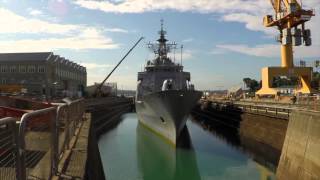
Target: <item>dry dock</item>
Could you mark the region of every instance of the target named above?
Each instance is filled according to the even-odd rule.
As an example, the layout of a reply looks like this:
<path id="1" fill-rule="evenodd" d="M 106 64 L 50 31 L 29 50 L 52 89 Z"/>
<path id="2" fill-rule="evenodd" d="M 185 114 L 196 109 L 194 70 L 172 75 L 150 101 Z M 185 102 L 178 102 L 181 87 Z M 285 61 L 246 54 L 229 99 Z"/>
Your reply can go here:
<path id="1" fill-rule="evenodd" d="M 133 99 L 121 97 L 109 97 L 97 99 L 81 99 L 68 102 L 55 104 L 27 112 L 20 118 L 9 117 L 20 113 L 16 109 L 2 108 L 1 113 L 5 113 L 8 117 L 0 119 L 0 179 L 16 179 L 20 180 L 31 179 L 106 179 L 103 168 L 97 141 L 99 136 L 119 123 L 122 114 L 133 111 Z M 255 161 L 276 172 L 277 179 L 319 179 L 320 165 L 319 155 L 320 151 L 320 120 L 319 111 L 278 104 L 264 104 L 245 102 L 230 102 L 202 101 L 193 111 L 191 115 L 201 117 L 201 125 L 205 130 L 214 132 L 219 136 L 226 138 L 229 143 L 237 145 L 241 144 L 242 150 L 252 155 Z M 239 139 L 232 137 L 228 137 L 230 131 L 239 134 Z"/>

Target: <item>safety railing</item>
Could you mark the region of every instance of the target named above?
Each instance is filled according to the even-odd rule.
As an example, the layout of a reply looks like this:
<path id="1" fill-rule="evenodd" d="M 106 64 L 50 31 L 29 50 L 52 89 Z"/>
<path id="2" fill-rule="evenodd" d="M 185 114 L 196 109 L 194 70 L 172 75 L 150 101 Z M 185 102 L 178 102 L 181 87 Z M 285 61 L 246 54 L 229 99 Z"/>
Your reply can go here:
<path id="1" fill-rule="evenodd" d="M 237 111 L 252 113 L 258 114 L 265 115 L 282 118 L 287 118 L 289 117 L 292 110 L 291 108 L 277 107 L 273 106 L 261 105 L 241 104 L 229 102 L 212 102 L 210 107 L 217 108 L 222 110 L 227 109 Z"/>
<path id="2" fill-rule="evenodd" d="M 49 179 L 52 175 L 55 170 L 55 166 L 54 157 L 54 151 L 52 150 L 56 144 L 56 107 L 47 108 L 24 114 L 21 119 L 20 123 L 18 140 L 19 144 L 19 154 L 21 162 L 21 179 L 25 179 L 29 176 L 38 178 Z"/>
<path id="3" fill-rule="evenodd" d="M 292 110 L 288 108 L 281 108 L 269 106 L 250 105 L 248 105 L 236 104 L 232 107 L 235 107 L 244 112 L 248 112 L 260 114 L 266 114 L 274 116 L 289 117 Z"/>
<path id="4" fill-rule="evenodd" d="M 17 155 L 18 151 L 17 146 L 17 135 L 16 120 L 15 118 L 7 117 L 8 118 L 4 118 L 0 119 L 0 179 L 6 180 L 17 179 L 18 179 L 19 175 L 18 168 Z"/>
<path id="5" fill-rule="evenodd" d="M 85 109 L 84 100 L 77 100 L 67 104 L 62 104 L 44 109 L 34 111 L 29 113 L 25 113 L 21 118 L 21 120 L 13 118 L 6 118 L 0 119 L 0 179 L 12 179 L 25 180 L 30 178 L 39 179 L 49 179 L 54 175 L 58 174 L 58 164 L 62 157 L 64 151 L 70 148 L 69 145 L 73 135 L 75 135 L 76 129 L 79 125 L 82 119 Z"/>
<path id="6" fill-rule="evenodd" d="M 69 148 L 70 135 L 69 132 L 69 115 L 68 111 L 69 109 L 67 104 L 63 104 L 63 105 L 58 106 L 57 111 L 57 131 L 56 136 L 57 142 L 56 142 L 58 146 L 55 146 L 55 148 L 54 152 L 56 153 L 55 156 L 56 161 L 58 161 L 61 157 L 64 151 Z"/>
<path id="7" fill-rule="evenodd" d="M 57 131 L 56 136 L 57 143 L 56 141 L 57 146 L 55 146 L 55 159 L 57 159 L 58 160 L 54 162 L 58 162 L 61 158 L 65 150 L 70 148 L 69 146 L 71 138 L 71 137 L 75 135 L 75 131 L 76 129 L 79 125 L 85 111 L 85 105 L 84 100 L 80 99 L 72 102 L 68 104 L 65 104 L 58 106 L 57 111 Z"/>

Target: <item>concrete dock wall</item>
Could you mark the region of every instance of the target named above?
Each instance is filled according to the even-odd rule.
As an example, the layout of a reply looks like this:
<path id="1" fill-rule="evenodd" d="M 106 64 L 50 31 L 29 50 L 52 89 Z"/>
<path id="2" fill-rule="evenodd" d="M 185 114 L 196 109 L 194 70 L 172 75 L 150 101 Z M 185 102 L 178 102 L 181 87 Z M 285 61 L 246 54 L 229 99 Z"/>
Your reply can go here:
<path id="1" fill-rule="evenodd" d="M 88 141 L 88 150 L 86 166 L 85 178 L 83 179 L 92 180 L 101 180 L 106 179 L 105 176 L 99 150 L 97 138 L 95 130 L 93 123 L 91 123 L 89 132 Z"/>
<path id="2" fill-rule="evenodd" d="M 239 129 L 239 135 L 242 137 L 251 139 L 269 146 L 279 151 L 283 150 L 282 149 L 286 133 L 288 122 L 288 120 L 281 117 L 270 116 L 263 114 L 238 111 L 231 107 L 226 107 L 222 109 L 218 108 L 211 108 L 211 107 L 204 109 L 200 107 L 196 107 L 193 111 L 215 118 L 217 122 L 230 127 Z"/>
<path id="3" fill-rule="evenodd" d="M 291 115 L 283 148 L 281 156 L 279 165 L 277 171 L 277 179 L 284 180 L 290 179 L 291 180 L 307 180 L 320 179 L 320 112 L 314 112 L 294 111 Z"/>
<path id="4" fill-rule="evenodd" d="M 287 120 L 280 119 L 272 117 L 264 116 L 256 114 L 244 113 L 241 116 L 240 133 L 241 137 L 247 137 L 252 138 L 257 141 L 268 145 L 276 149 L 281 151 L 284 141 L 286 133 L 288 122 Z"/>

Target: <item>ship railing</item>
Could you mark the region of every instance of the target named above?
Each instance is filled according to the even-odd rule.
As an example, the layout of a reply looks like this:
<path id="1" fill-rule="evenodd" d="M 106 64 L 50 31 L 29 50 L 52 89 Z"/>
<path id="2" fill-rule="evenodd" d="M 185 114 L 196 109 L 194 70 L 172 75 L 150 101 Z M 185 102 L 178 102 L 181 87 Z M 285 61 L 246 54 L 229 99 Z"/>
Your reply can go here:
<path id="1" fill-rule="evenodd" d="M 65 150 L 70 149 L 71 139 L 76 135 L 76 128 L 80 126 L 85 110 L 85 104 L 83 98 L 69 103 L 56 105 L 48 108 L 34 111 L 24 114 L 21 119 L 8 117 L 0 120 L 0 179 L 16 179 L 20 180 L 33 179 L 49 179 L 58 173 L 58 165 L 61 160 Z"/>
<path id="2" fill-rule="evenodd" d="M 0 119 L 0 179 L 4 179 L 9 180 L 13 179 L 18 179 L 19 175 L 18 167 L 19 167 L 17 160 L 18 153 L 17 142 L 18 131 L 17 130 L 16 119 L 11 117 L 8 117 Z"/>

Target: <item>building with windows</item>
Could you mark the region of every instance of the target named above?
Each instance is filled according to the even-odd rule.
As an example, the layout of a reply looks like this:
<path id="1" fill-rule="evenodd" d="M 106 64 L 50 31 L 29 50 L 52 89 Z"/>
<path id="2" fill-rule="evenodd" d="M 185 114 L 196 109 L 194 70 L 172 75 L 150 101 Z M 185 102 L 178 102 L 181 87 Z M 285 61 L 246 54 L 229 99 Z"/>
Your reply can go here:
<path id="1" fill-rule="evenodd" d="M 83 91 L 86 86 L 87 78 L 86 68 L 82 66 L 50 52 L 40 52 L 38 53 L 0 53 L 0 92 L 11 93 L 18 93 L 23 92 L 32 95 L 45 95 L 49 97 L 63 96 L 77 96 Z"/>

